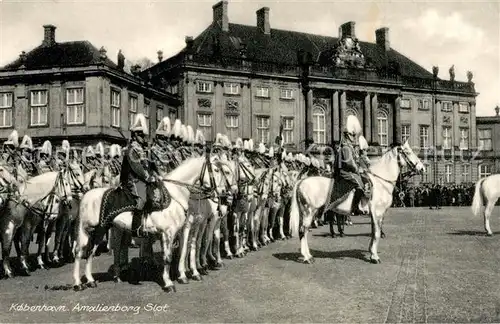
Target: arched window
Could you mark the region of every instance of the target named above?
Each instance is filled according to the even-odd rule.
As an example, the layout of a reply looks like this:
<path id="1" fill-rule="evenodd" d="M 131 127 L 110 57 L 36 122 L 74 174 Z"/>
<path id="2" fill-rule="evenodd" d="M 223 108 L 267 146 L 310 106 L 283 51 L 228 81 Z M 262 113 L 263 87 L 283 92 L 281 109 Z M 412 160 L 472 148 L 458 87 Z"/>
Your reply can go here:
<path id="1" fill-rule="evenodd" d="M 383 147 L 387 147 L 388 145 L 388 116 L 386 112 L 381 110 L 377 112 L 377 122 L 378 140 L 379 144 Z"/>
<path id="2" fill-rule="evenodd" d="M 325 144 L 326 142 L 326 125 L 325 123 L 326 119 L 325 115 L 325 111 L 322 107 L 316 106 L 313 110 L 313 137 L 314 143 L 319 144 Z"/>

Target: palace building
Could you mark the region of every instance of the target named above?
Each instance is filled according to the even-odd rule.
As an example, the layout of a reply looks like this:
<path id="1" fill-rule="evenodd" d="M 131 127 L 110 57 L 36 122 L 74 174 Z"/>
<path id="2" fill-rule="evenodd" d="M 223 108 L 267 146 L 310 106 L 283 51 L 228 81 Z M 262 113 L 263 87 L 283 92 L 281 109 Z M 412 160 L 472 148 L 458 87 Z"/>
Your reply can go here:
<path id="1" fill-rule="evenodd" d="M 477 117 L 477 130 L 478 146 L 481 153 L 478 159 L 479 166 L 478 167 L 479 177 L 487 176 L 491 174 L 500 173 L 500 107 L 496 106 L 495 109 L 495 116 L 483 116 Z"/>
<path id="2" fill-rule="evenodd" d="M 45 140 L 52 140 L 54 145 L 60 145 L 61 140 L 68 139 L 74 147 L 95 144 L 99 142 L 125 144 L 130 135 L 129 127 L 136 113 L 144 113 L 150 120 L 150 129 L 155 129 L 159 118 L 166 114 L 175 119 L 180 102 L 176 96 L 156 87 L 149 81 L 139 76 L 140 67 L 134 66 L 131 73 L 124 72 L 124 56 L 119 52 L 117 64 L 110 60 L 104 48 L 98 49 L 87 41 L 56 42 L 55 26 L 45 25 L 43 43 L 27 53 L 22 52 L 18 59 L 0 69 L 0 137 L 6 138 L 15 128 L 21 137 L 26 134 L 32 137 L 34 145 L 40 145 Z"/>
<path id="3" fill-rule="evenodd" d="M 303 150 L 313 143 L 319 145 L 332 145 L 340 140 L 343 125 L 348 115 L 353 114 L 358 117 L 374 154 L 378 155 L 392 143 L 408 140 L 424 159 L 428 170 L 417 182 L 472 182 L 478 177 L 477 164 L 471 158 L 477 146 L 475 99 L 477 95 L 470 71 L 467 83 L 455 80 L 453 67 L 449 70 L 450 78 L 446 80 L 440 78 L 437 66 L 430 72 L 391 47 L 389 28 L 382 28 L 375 30 L 376 42 L 372 43 L 357 40 L 354 21 L 340 25 L 338 37 L 316 35 L 271 28 L 270 9 L 265 7 L 256 11 L 256 25 L 252 26 L 230 23 L 227 0 L 213 5 L 213 22 L 196 37 L 186 37 L 185 46 L 179 53 L 157 64 L 146 71 L 154 83 L 178 93 L 182 103 L 179 113 L 183 121 L 203 130 L 207 139 L 213 139 L 218 132 L 229 134 L 234 142 L 237 137 L 252 138 L 257 142 L 272 143 L 278 134 L 280 123 L 284 123 L 284 140 L 289 150 Z"/>

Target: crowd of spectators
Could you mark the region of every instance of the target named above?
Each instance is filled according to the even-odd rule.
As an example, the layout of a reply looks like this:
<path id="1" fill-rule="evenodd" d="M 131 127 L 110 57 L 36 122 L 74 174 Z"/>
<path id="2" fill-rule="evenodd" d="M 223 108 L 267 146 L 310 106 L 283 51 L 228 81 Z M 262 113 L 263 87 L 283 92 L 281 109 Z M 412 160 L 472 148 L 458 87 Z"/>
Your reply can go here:
<path id="1" fill-rule="evenodd" d="M 429 184 L 422 184 L 418 186 L 412 185 L 411 184 L 403 188 L 394 191 L 393 207 L 420 207 L 439 208 L 442 206 L 471 206 L 475 188 L 474 184 L 453 184 L 449 185 Z"/>

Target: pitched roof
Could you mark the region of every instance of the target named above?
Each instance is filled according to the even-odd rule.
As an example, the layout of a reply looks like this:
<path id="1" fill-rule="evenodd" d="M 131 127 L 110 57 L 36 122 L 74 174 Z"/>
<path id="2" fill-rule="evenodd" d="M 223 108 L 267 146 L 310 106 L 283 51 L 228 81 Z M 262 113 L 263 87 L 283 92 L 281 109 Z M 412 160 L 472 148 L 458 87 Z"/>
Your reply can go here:
<path id="1" fill-rule="evenodd" d="M 87 66 L 101 63 L 100 54 L 99 50 L 87 41 L 75 41 L 71 42 L 63 42 L 48 46 L 41 45 L 26 53 L 26 57 L 24 64 L 26 70 L 32 70 L 57 67 L 66 67 Z M 13 62 L 8 64 L 0 69 L 1 70 L 10 70 L 19 69 L 23 63 L 20 57 Z M 112 68 L 117 68 L 117 65 L 108 58 L 106 58 L 104 64 Z"/>
<path id="2" fill-rule="evenodd" d="M 247 58 L 254 61 L 271 62 L 279 64 L 298 65 L 297 51 L 301 49 L 312 54 L 313 59 L 317 62 L 323 53 L 333 48 L 340 38 L 276 29 L 271 29 L 270 35 L 263 34 L 256 26 L 252 26 L 230 23 L 229 32 L 223 33 L 214 23 L 193 40 L 194 53 L 202 55 L 212 55 L 214 42 L 219 42 L 221 52 L 227 57 L 240 57 L 240 44 L 245 42 L 247 50 Z M 402 75 L 423 78 L 433 78 L 433 74 L 407 57 L 392 48 L 387 52 L 387 61 L 385 50 L 374 43 L 359 41 L 360 47 L 367 61 L 371 63 L 375 68 L 382 68 L 388 62 L 395 62 L 399 63 Z M 179 54 L 185 52 L 184 48 Z"/>

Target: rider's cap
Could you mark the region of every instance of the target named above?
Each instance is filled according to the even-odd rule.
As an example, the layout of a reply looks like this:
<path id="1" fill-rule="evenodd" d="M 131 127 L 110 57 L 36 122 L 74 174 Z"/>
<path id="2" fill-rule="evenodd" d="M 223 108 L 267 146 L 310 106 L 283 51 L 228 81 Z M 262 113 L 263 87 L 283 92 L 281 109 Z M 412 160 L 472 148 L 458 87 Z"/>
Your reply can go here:
<path id="1" fill-rule="evenodd" d="M 130 129 L 131 132 L 140 132 L 144 134 L 144 135 L 148 135 L 149 133 L 148 131 L 147 120 L 143 114 L 141 113 L 140 113 L 136 115 L 134 122 L 131 128 Z"/>
<path id="2" fill-rule="evenodd" d="M 11 145 L 17 148 L 19 145 L 19 136 L 17 130 L 13 130 L 9 136 L 8 135 L 7 141 L 4 142 L 4 145 Z"/>
<path id="3" fill-rule="evenodd" d="M 21 143 L 20 148 L 23 149 L 33 150 L 33 146 L 32 141 L 30 137 L 31 136 L 26 135 L 25 134 Z"/>
<path id="4" fill-rule="evenodd" d="M 104 151 L 105 153 L 104 147 L 102 143 L 103 142 L 99 142 L 96 146 L 95 154 L 100 156 L 104 156 Z"/>
<path id="5" fill-rule="evenodd" d="M 362 129 L 359 121 L 357 117 L 353 115 L 349 115 L 347 118 L 345 131 L 350 134 L 353 135 L 357 135 L 361 133 Z"/>

